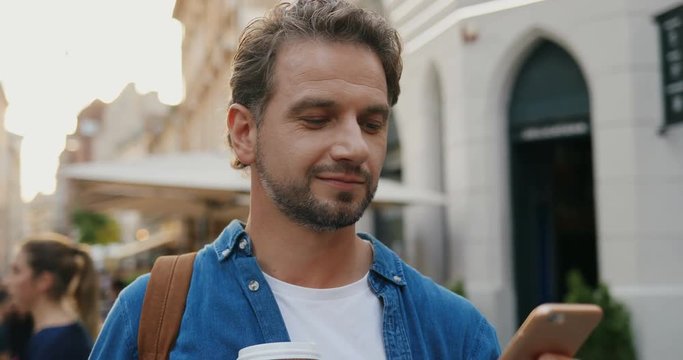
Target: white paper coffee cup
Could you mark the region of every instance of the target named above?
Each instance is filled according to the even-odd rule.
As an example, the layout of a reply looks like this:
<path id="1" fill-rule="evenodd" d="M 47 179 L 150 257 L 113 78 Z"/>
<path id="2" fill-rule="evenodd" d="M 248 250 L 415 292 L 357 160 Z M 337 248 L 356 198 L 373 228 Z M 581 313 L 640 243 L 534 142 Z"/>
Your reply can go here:
<path id="1" fill-rule="evenodd" d="M 276 343 L 270 343 L 255 345 L 244 348 L 239 351 L 237 360 L 289 360 L 293 359 L 302 360 L 321 360 L 321 356 L 314 343 L 304 342 L 278 342 Z"/>

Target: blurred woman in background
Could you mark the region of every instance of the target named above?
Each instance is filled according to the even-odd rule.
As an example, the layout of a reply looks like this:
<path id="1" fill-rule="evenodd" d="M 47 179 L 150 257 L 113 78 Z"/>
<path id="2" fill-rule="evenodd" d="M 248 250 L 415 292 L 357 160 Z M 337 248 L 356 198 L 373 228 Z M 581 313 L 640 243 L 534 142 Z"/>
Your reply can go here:
<path id="1" fill-rule="evenodd" d="M 33 321 L 33 331 L 23 354 L 22 360 L 53 359 L 87 359 L 100 325 L 98 313 L 98 283 L 92 260 L 88 253 L 65 237 L 57 234 L 47 234 L 31 238 L 24 242 L 13 261 L 11 270 L 5 281 L 9 293 L 14 304 L 21 310 L 31 314 Z"/>

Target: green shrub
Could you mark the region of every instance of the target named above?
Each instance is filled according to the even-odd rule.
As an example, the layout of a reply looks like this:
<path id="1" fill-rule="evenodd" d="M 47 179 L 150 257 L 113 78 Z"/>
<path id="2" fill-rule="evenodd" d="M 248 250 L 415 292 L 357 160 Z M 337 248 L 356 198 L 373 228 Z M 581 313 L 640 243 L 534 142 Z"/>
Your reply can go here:
<path id="1" fill-rule="evenodd" d="M 117 242 L 120 238 L 120 228 L 117 222 L 107 215 L 87 210 L 77 210 L 72 213 L 71 219 L 74 225 L 79 230 L 79 242 L 89 244 L 105 244 Z"/>
<path id="2" fill-rule="evenodd" d="M 577 354 L 576 358 L 588 360 L 597 359 L 630 360 L 636 359 L 635 348 L 630 323 L 630 314 L 624 305 L 611 296 L 606 285 L 601 283 L 595 290 L 589 287 L 578 270 L 571 270 L 568 275 L 568 292 L 565 298 L 566 303 L 589 303 L 596 304 L 602 308 L 604 315 L 602 320 L 595 330 L 583 345 Z"/>
<path id="3" fill-rule="evenodd" d="M 467 298 L 463 280 L 456 280 L 452 282 L 448 286 L 447 288 L 451 291 L 461 296 Z"/>

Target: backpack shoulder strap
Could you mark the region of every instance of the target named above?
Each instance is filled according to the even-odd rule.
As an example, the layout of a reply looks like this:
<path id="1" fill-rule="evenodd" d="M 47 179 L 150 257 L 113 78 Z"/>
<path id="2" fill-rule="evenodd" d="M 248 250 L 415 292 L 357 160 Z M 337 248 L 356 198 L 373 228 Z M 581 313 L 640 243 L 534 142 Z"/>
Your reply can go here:
<path id="1" fill-rule="evenodd" d="M 144 298 L 138 332 L 138 352 L 140 360 L 148 360 L 167 359 L 177 337 L 186 302 L 187 295 L 189 288 L 196 252 L 181 255 L 161 256 L 154 263 Z"/>

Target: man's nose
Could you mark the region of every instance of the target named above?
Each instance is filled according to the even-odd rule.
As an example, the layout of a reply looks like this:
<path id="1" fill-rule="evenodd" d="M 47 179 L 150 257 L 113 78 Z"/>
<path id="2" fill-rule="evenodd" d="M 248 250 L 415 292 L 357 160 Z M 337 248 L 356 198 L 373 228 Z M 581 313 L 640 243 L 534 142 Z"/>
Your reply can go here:
<path id="1" fill-rule="evenodd" d="M 359 165 L 367 160 L 369 153 L 369 149 L 367 141 L 359 123 L 355 116 L 349 116 L 339 123 L 338 128 L 335 132 L 334 143 L 331 150 L 331 157 L 336 161 L 344 161 L 349 162 L 355 165 Z"/>

